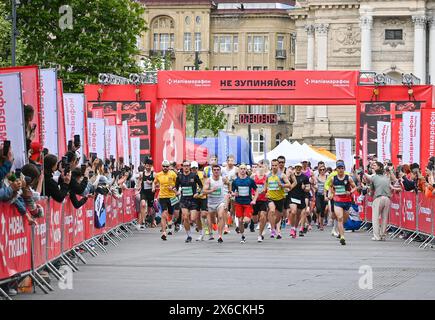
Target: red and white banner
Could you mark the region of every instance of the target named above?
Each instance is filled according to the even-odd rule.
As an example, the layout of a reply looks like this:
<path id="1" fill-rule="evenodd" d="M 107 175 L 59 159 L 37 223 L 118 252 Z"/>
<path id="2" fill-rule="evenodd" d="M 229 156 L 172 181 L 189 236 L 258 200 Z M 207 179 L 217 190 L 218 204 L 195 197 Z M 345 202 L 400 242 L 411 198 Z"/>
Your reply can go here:
<path id="1" fill-rule="evenodd" d="M 401 227 L 407 230 L 414 231 L 416 231 L 416 194 L 413 192 L 404 191 L 403 193 L 402 191 L 402 223 Z"/>
<path id="2" fill-rule="evenodd" d="M 108 231 L 114 227 L 113 215 L 112 204 L 112 197 L 113 196 L 110 195 L 106 196 L 104 201 L 106 210 L 106 222 L 105 226 Z"/>
<path id="3" fill-rule="evenodd" d="M 135 190 L 133 189 L 128 189 L 123 191 L 123 223 L 127 223 L 135 219 L 136 218 L 135 211 Z"/>
<path id="4" fill-rule="evenodd" d="M 432 228 L 433 218 L 435 206 L 435 198 L 428 198 L 423 194 L 418 194 L 418 211 L 417 216 L 418 222 L 418 231 L 430 235 L 432 232 Z"/>
<path id="5" fill-rule="evenodd" d="M 356 92 L 358 76 L 358 72 L 352 71 L 264 71 L 260 73 L 254 73 L 250 71 L 229 71 L 225 72 L 203 71 L 158 71 L 158 99 L 188 99 L 194 97 L 199 99 L 311 99 L 315 91 L 317 99 L 352 99 L 356 97 Z"/>
<path id="6" fill-rule="evenodd" d="M 17 67 L 0 68 L 0 74 L 20 73 L 21 77 L 20 88 L 21 86 L 23 104 L 31 105 L 34 109 L 34 115 L 33 119 L 32 124 L 36 124 L 35 135 L 34 142 L 41 142 L 41 127 L 40 104 L 40 89 L 39 70 L 38 66 L 21 66 Z M 22 104 L 14 105 L 17 111 L 18 106 L 22 106 Z"/>
<path id="7" fill-rule="evenodd" d="M 420 162 L 420 131 L 421 127 L 420 122 L 421 117 L 420 112 L 404 112 L 403 115 L 403 163 L 407 164 Z"/>
<path id="8" fill-rule="evenodd" d="M 402 159 L 396 156 L 399 155 L 403 155 L 403 123 L 401 118 L 396 118 L 391 120 L 392 124 L 391 130 L 392 134 L 391 144 L 392 162 L 395 167 L 402 164 Z"/>
<path id="9" fill-rule="evenodd" d="M 27 163 L 26 144 L 24 125 L 24 119 L 20 75 L 19 73 L 13 73 L 9 74 L 0 74 L 0 141 L 9 140 L 11 141 L 11 147 L 15 159 L 13 164 L 15 168 L 20 168 Z"/>
<path id="10" fill-rule="evenodd" d="M 124 164 L 127 165 L 129 164 L 129 139 L 129 133 L 128 124 L 127 120 L 123 121 L 122 122 L 122 142 L 123 152 Z"/>
<path id="11" fill-rule="evenodd" d="M 57 118 L 58 128 L 58 151 L 59 155 L 63 155 L 67 152 L 66 135 L 64 108 L 63 91 L 63 83 L 61 79 L 57 79 L 57 112 L 58 120 Z"/>
<path id="12" fill-rule="evenodd" d="M 74 246 L 76 246 L 83 242 L 85 239 L 85 232 L 84 227 L 86 214 L 86 210 L 84 205 L 78 209 L 75 209 L 74 222 L 74 238 L 73 242 Z M 80 197 L 78 196 L 78 198 L 82 198 Z M 93 201 L 88 200 L 91 202 Z"/>
<path id="13" fill-rule="evenodd" d="M 47 262 L 47 213 L 48 205 L 47 207 L 48 202 L 46 200 L 42 200 L 37 203 L 43 208 L 44 213 L 44 217 L 35 219 L 34 234 L 33 257 L 34 263 L 34 267 L 37 268 L 43 265 Z"/>
<path id="14" fill-rule="evenodd" d="M 336 150 L 336 154 L 337 160 L 342 160 L 345 162 L 346 168 L 347 170 L 351 170 L 353 166 L 352 147 L 352 140 L 350 139 L 340 139 L 336 138 L 335 141 Z"/>
<path id="15" fill-rule="evenodd" d="M 390 200 L 391 200 L 390 205 L 389 224 L 396 227 L 400 227 L 401 221 L 402 206 L 400 193 L 394 192 L 391 197 Z"/>
<path id="16" fill-rule="evenodd" d="M 140 138 L 138 137 L 132 137 L 134 138 L 130 138 L 131 146 L 130 155 L 131 153 L 131 162 L 134 166 L 134 172 L 136 173 L 138 172 L 138 168 L 140 165 Z"/>
<path id="17" fill-rule="evenodd" d="M 73 248 L 74 246 L 74 225 L 75 213 L 75 209 L 72 204 L 70 199 L 67 197 L 64 202 L 63 221 L 63 243 L 62 248 L 64 253 L 65 252 Z"/>
<path id="18" fill-rule="evenodd" d="M 89 153 L 96 153 L 98 158 L 105 159 L 105 119 L 88 118 L 88 133 Z"/>
<path id="19" fill-rule="evenodd" d="M 48 246 L 48 260 L 50 261 L 58 257 L 62 252 L 62 242 L 61 244 L 62 236 L 62 224 L 63 212 L 62 214 L 63 204 L 59 203 L 52 199 L 50 199 L 50 209 L 47 217 L 49 224 L 49 229 L 48 227 L 49 234 L 47 248 Z"/>
<path id="20" fill-rule="evenodd" d="M 377 121 L 377 153 L 378 159 L 380 162 L 384 162 L 386 160 L 391 160 L 391 123 L 389 122 Z"/>
<path id="21" fill-rule="evenodd" d="M 0 203 L 0 280 L 7 278 L 15 274 L 24 272 L 31 269 L 31 231 L 28 222 L 21 217 L 16 208 L 8 203 Z"/>
<path id="22" fill-rule="evenodd" d="M 106 125 L 105 128 L 105 155 L 106 159 L 110 159 L 110 155 L 117 159 L 117 129 L 115 125 Z"/>
<path id="23" fill-rule="evenodd" d="M 87 240 L 91 239 L 94 235 L 94 203 L 93 199 L 88 199 L 88 200 L 84 206 L 83 205 L 85 212 L 85 239 Z"/>
<path id="24" fill-rule="evenodd" d="M 58 113 L 57 98 L 57 75 L 55 69 L 40 69 L 41 85 L 41 127 L 42 145 L 49 150 L 49 153 L 59 156 L 58 147 L 58 118 L 57 111 Z"/>
<path id="25" fill-rule="evenodd" d="M 424 171 L 427 165 L 429 157 L 435 156 L 435 109 L 421 109 L 421 116 L 423 120 L 421 126 L 421 159 L 420 157 L 421 167 Z"/>
<path id="26" fill-rule="evenodd" d="M 81 139 L 82 147 L 78 150 L 80 154 L 83 154 L 83 150 L 85 133 L 85 96 L 82 94 L 64 93 L 64 109 L 66 137 L 66 146 L 70 140 L 74 141 L 74 135 L 80 135 Z"/>

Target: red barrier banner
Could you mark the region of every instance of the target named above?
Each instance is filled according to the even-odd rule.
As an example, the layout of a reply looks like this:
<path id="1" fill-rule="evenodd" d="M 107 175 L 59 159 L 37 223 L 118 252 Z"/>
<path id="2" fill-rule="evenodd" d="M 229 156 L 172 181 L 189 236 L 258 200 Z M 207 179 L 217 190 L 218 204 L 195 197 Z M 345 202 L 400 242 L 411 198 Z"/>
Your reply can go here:
<path id="1" fill-rule="evenodd" d="M 74 223 L 75 209 L 72 204 L 70 199 L 67 197 L 64 202 L 64 207 L 63 214 L 64 212 L 63 225 L 63 246 L 62 248 L 64 252 L 68 251 L 74 247 Z"/>
<path id="2" fill-rule="evenodd" d="M 87 240 L 91 239 L 94 235 L 94 202 L 92 198 L 90 198 L 83 207 L 85 211 L 85 226 L 84 224 L 85 239 Z"/>
<path id="3" fill-rule="evenodd" d="M 414 192 L 410 192 L 404 191 L 402 194 L 402 228 L 412 231 L 416 231 L 416 195 Z"/>
<path id="4" fill-rule="evenodd" d="M 74 230 L 73 245 L 76 246 L 81 243 L 85 240 L 85 233 L 84 229 L 85 219 L 85 207 L 84 205 L 78 209 L 75 209 L 74 222 Z M 78 198 L 80 198 L 79 195 Z"/>
<path id="5" fill-rule="evenodd" d="M 48 249 L 48 260 L 50 261 L 58 257 L 62 252 L 62 246 L 61 242 L 62 238 L 62 216 L 63 218 L 62 209 L 62 203 L 57 202 L 50 198 L 50 209 L 48 212 L 47 219 L 49 223 L 48 231 L 49 231 L 48 241 L 47 245 Z"/>
<path id="6" fill-rule="evenodd" d="M 205 71 L 158 71 L 158 98 L 163 99 L 171 98 L 178 99 L 200 98 L 209 99 L 307 99 L 312 99 L 314 91 L 317 99 L 327 100 L 332 99 L 352 99 L 356 97 L 356 93 L 358 72 L 352 71 L 305 71 L 266 71 L 254 73 L 250 71 L 229 71 L 225 72 Z"/>
<path id="7" fill-rule="evenodd" d="M 117 224 L 119 225 L 123 223 L 123 196 L 121 196 L 121 197 L 117 199 L 117 207 L 118 211 Z M 123 194 L 125 191 L 124 189 Z"/>
<path id="8" fill-rule="evenodd" d="M 402 208 L 401 207 L 401 197 L 400 193 L 398 193 L 394 192 L 391 197 L 390 200 L 391 200 L 390 207 L 389 220 L 389 224 L 396 227 L 400 227 L 401 219 Z"/>
<path id="9" fill-rule="evenodd" d="M 112 196 L 112 207 L 113 219 L 113 223 L 114 227 L 118 226 L 118 225 L 120 222 L 119 217 L 118 200 L 115 196 Z"/>
<path id="10" fill-rule="evenodd" d="M 372 216 L 373 214 L 372 209 L 373 197 L 368 195 L 365 199 L 365 215 L 366 221 L 371 222 L 372 222 Z"/>
<path id="11" fill-rule="evenodd" d="M 123 223 L 127 223 L 133 221 L 135 217 L 134 216 L 134 210 L 135 190 L 133 189 L 128 189 L 123 191 L 123 195 L 124 199 L 123 204 L 124 208 Z"/>
<path id="12" fill-rule="evenodd" d="M 435 202 L 435 200 L 431 198 L 428 198 L 424 195 L 419 193 L 418 198 L 418 214 L 417 212 L 418 218 L 418 229 L 417 231 L 427 234 L 431 234 L 432 230 L 432 225 L 433 213 Z"/>
<path id="13" fill-rule="evenodd" d="M 112 204 L 112 198 L 114 198 L 110 195 L 109 195 L 105 197 L 106 216 L 106 226 L 107 230 L 109 230 L 113 228 L 114 226 L 113 211 Z"/>
<path id="14" fill-rule="evenodd" d="M 44 217 L 35 219 L 34 234 L 33 256 L 34 262 L 34 267 L 37 268 L 43 265 L 47 262 L 47 215 L 48 203 L 46 200 L 42 200 L 37 203 L 43 208 Z"/>
<path id="15" fill-rule="evenodd" d="M 0 203 L 0 268 L 0 279 L 8 278 L 18 273 L 22 273 L 31 269 L 31 230 L 27 220 L 23 219 L 18 212 L 15 206 L 4 203 Z"/>

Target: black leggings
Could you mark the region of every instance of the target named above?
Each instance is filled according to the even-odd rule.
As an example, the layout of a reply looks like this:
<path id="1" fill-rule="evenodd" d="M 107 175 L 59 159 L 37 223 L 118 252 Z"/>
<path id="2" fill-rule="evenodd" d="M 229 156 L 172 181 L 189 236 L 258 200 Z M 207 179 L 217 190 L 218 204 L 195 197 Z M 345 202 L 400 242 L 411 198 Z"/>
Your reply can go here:
<path id="1" fill-rule="evenodd" d="M 316 213 L 321 216 L 320 217 L 324 218 L 325 216 L 325 210 L 327 205 L 327 201 L 325 201 L 324 195 L 320 194 L 316 194 Z"/>

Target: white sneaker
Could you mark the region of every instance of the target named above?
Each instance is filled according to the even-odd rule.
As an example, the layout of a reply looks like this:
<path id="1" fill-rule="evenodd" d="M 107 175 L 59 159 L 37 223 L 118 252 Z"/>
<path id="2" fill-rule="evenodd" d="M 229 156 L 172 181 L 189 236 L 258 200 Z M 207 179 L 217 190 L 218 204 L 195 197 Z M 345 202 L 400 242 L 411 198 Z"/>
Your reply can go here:
<path id="1" fill-rule="evenodd" d="M 258 236 L 257 241 L 260 242 L 258 243 L 263 242 L 263 240 L 261 236 Z"/>
<path id="2" fill-rule="evenodd" d="M 136 225 L 136 230 L 139 231 L 141 230 L 141 225 L 139 224 Z"/>
<path id="3" fill-rule="evenodd" d="M 16 296 L 18 294 L 17 290 L 16 290 L 12 288 L 11 287 L 8 291 L 8 295 L 11 296 Z"/>
<path id="4" fill-rule="evenodd" d="M 331 233 L 332 236 L 337 237 L 339 236 L 338 231 L 337 233 L 334 229 Z"/>
<path id="5" fill-rule="evenodd" d="M 260 228 L 259 224 L 257 224 L 256 230 L 259 230 Z"/>
<path id="6" fill-rule="evenodd" d="M 269 229 L 270 231 L 271 227 L 270 223 L 267 223 L 267 229 Z"/>
<path id="7" fill-rule="evenodd" d="M 205 236 L 201 235 L 195 240 L 198 241 L 203 241 L 204 239 L 204 237 Z"/>

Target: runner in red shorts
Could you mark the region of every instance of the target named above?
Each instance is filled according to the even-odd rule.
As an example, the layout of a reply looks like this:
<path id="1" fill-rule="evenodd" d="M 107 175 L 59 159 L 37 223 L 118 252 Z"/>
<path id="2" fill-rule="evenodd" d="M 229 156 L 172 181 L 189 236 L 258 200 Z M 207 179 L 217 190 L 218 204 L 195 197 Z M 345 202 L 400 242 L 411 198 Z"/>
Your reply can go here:
<path id="1" fill-rule="evenodd" d="M 239 222 L 239 228 L 241 235 L 241 243 L 245 243 L 246 239 L 244 235 L 244 218 L 248 223 L 252 217 L 253 207 L 251 206 L 255 205 L 258 194 L 256 191 L 257 186 L 254 180 L 247 176 L 247 168 L 245 164 L 240 164 L 238 178 L 235 179 L 232 184 L 232 193 L 235 198 L 235 214 Z M 252 191 L 255 190 L 254 196 L 252 199 Z"/>

